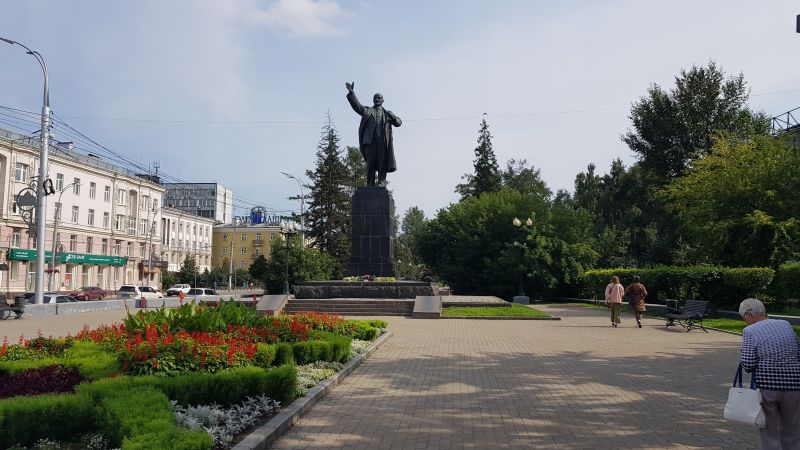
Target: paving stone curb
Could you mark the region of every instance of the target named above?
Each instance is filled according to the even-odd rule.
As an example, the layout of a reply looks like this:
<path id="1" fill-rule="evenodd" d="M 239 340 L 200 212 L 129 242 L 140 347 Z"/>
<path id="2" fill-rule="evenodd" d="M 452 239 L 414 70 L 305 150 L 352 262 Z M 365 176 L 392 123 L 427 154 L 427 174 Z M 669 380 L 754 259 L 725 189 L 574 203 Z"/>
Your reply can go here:
<path id="1" fill-rule="evenodd" d="M 353 358 L 345 364 L 343 368 L 331 377 L 322 381 L 308 391 L 306 395 L 297 399 L 274 416 L 265 424 L 257 428 L 241 440 L 232 450 L 263 450 L 269 448 L 271 444 L 287 431 L 320 400 L 372 354 L 387 340 L 393 335 L 389 330 L 376 339 L 367 351 Z"/>
<path id="2" fill-rule="evenodd" d="M 441 319 L 461 319 L 484 320 L 544 320 L 548 321 L 557 320 L 561 321 L 561 317 L 526 317 L 504 316 L 442 316 Z"/>

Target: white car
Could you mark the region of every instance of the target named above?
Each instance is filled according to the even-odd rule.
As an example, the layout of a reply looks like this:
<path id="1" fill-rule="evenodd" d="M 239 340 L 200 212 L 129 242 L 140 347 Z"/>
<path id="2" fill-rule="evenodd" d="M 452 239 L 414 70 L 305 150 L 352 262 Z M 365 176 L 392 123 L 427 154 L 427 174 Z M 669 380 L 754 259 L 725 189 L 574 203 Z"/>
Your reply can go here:
<path id="1" fill-rule="evenodd" d="M 154 288 L 149 286 L 123 285 L 118 289 L 118 296 L 121 298 L 128 298 L 139 299 L 143 298 L 150 299 L 159 299 L 164 297 L 163 294 Z"/>
<path id="2" fill-rule="evenodd" d="M 188 294 L 191 288 L 190 284 L 176 284 L 167 289 L 166 294 L 168 296 L 179 295 L 182 291 L 184 294 Z"/>
<path id="3" fill-rule="evenodd" d="M 207 288 L 194 288 L 189 290 L 187 297 L 197 297 L 216 296 L 220 295 L 213 289 Z"/>
<path id="4" fill-rule="evenodd" d="M 71 296 L 67 295 L 51 293 L 47 293 L 43 295 L 43 303 L 48 304 L 73 303 L 78 301 L 77 299 Z"/>

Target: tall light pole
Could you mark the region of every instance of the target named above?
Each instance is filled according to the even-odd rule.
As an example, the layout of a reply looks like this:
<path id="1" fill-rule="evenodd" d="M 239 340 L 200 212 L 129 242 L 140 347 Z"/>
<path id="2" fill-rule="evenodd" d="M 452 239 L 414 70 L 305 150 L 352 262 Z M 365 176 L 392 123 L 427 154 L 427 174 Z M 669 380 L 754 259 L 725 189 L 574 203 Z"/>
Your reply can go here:
<path id="1" fill-rule="evenodd" d="M 48 154 L 50 118 L 48 75 L 45 62 L 41 54 L 16 41 L 0 37 L 0 40 L 12 45 L 17 45 L 25 49 L 28 54 L 36 58 L 42 69 L 44 78 L 43 97 L 43 103 L 41 117 L 41 146 L 39 158 L 39 169 L 36 209 L 36 240 L 37 244 L 36 261 L 35 296 L 35 304 L 43 304 L 45 253 L 44 249 L 46 226 L 46 193 L 44 187 L 48 162 Z"/>
<path id="2" fill-rule="evenodd" d="M 301 194 L 300 199 L 300 223 L 301 241 L 301 245 L 304 249 L 305 245 L 305 238 L 304 215 L 304 194 L 303 185 L 301 181 L 295 176 L 285 172 L 281 172 L 282 174 L 291 179 L 293 179 L 299 184 Z"/>
<path id="3" fill-rule="evenodd" d="M 69 188 L 76 185 L 81 186 L 80 182 L 73 182 L 62 188 L 58 197 L 58 201 L 55 203 L 54 222 L 53 236 L 52 243 L 51 262 L 49 267 L 50 271 L 48 279 L 48 291 L 52 292 L 53 288 L 56 262 L 57 244 L 58 246 L 57 238 L 60 216 L 62 209 L 61 196 L 62 198 L 64 192 Z"/>
<path id="4" fill-rule="evenodd" d="M 234 243 L 236 230 L 239 225 L 240 221 L 238 218 L 235 218 L 233 222 L 234 226 L 234 230 L 231 236 L 230 249 L 229 270 L 228 287 L 229 291 L 233 289 L 233 280 L 234 268 L 233 270 Z"/>

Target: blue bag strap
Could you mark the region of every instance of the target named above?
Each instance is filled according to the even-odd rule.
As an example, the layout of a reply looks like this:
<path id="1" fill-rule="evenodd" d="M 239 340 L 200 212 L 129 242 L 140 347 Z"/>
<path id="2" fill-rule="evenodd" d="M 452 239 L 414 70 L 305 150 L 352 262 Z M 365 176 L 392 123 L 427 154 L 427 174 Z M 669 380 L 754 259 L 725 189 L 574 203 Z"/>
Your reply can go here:
<path id="1" fill-rule="evenodd" d="M 751 376 L 750 389 L 755 390 L 757 389 L 755 382 L 756 376 L 756 370 L 754 369 L 751 374 Z"/>
<path id="2" fill-rule="evenodd" d="M 732 387 L 738 387 L 741 388 L 742 386 L 742 374 L 743 368 L 741 364 L 741 362 L 738 367 L 738 369 L 734 378 Z M 751 383 L 752 385 L 752 381 L 751 379 Z M 737 382 L 738 382 L 738 386 L 737 386 Z"/>

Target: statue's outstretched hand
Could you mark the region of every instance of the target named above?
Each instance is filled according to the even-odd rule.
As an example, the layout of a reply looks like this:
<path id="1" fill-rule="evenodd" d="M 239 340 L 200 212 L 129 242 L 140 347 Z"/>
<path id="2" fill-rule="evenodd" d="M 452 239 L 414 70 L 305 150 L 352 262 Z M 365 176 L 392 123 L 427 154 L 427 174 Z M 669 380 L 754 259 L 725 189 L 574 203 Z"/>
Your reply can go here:
<path id="1" fill-rule="evenodd" d="M 354 81 L 350 83 L 345 82 L 346 86 L 348 92 L 352 93 L 354 89 Z"/>

